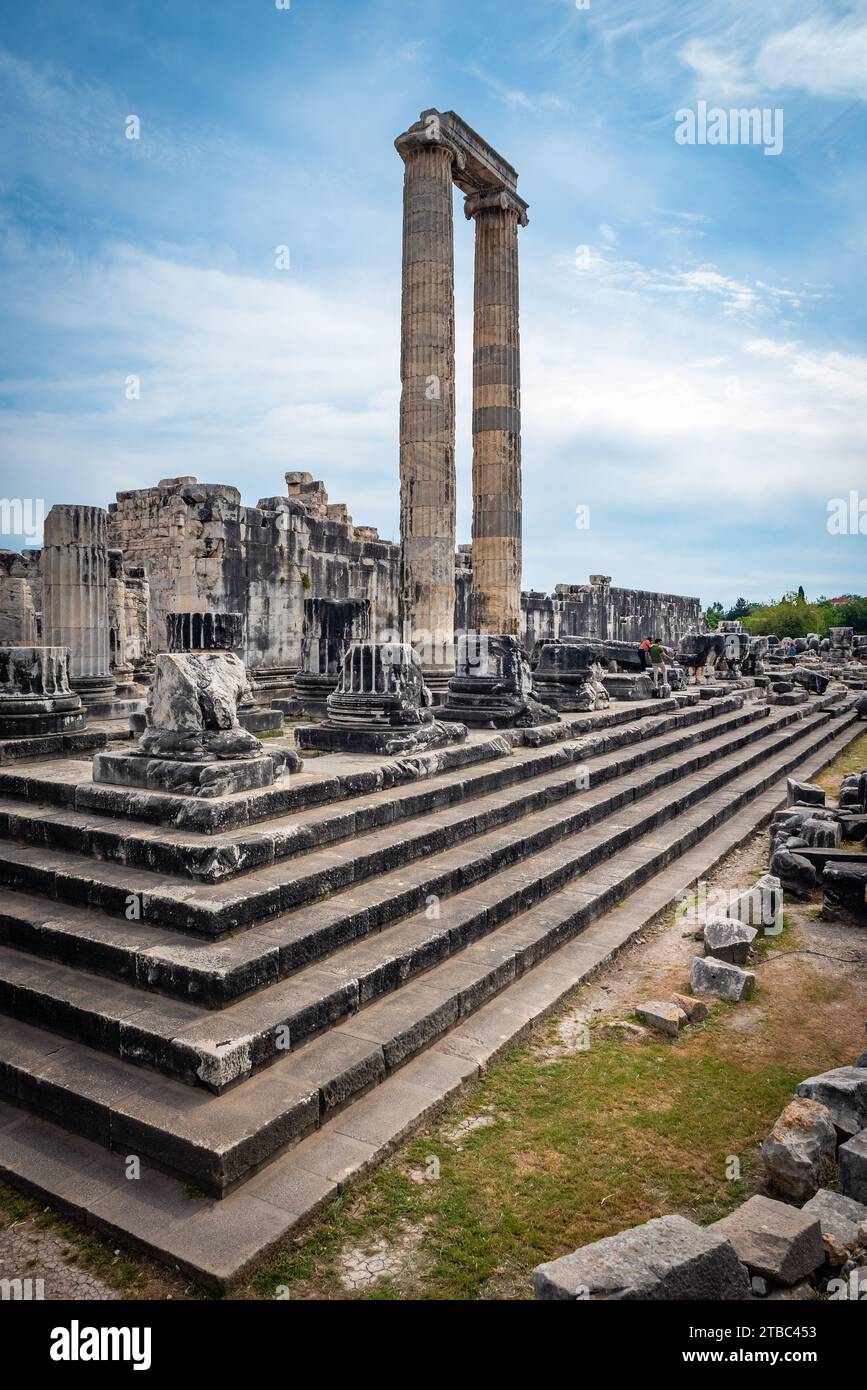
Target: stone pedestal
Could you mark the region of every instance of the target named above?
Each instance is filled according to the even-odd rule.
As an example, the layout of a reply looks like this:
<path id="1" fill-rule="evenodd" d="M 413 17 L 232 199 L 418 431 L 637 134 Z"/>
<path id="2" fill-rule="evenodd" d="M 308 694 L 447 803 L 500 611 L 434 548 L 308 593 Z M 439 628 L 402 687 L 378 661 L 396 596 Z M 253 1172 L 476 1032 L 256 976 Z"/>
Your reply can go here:
<path id="1" fill-rule="evenodd" d="M 539 702 L 533 694 L 533 679 L 529 664 L 519 638 L 510 634 L 492 635 L 472 632 L 459 636 L 456 675 L 449 683 L 448 702 L 439 712 L 442 719 L 459 721 L 470 726 L 490 729 L 527 726 L 560 721 L 556 710 Z"/>
<path id="2" fill-rule="evenodd" d="M 400 441 L 401 528 L 400 622 L 404 641 L 413 643 L 421 653 L 426 680 L 441 688 L 454 668 L 455 542 L 455 424 L 453 210 L 453 171 L 463 157 L 444 135 L 438 121 L 409 129 L 394 142 L 405 164 L 402 287 Z"/>
<path id="3" fill-rule="evenodd" d="M 212 798 L 272 784 L 277 774 L 300 767 L 300 760 L 292 750 L 279 749 L 266 753 L 260 741 L 240 726 L 237 706 L 253 701 L 244 665 L 235 654 L 222 650 L 163 653 L 156 658 L 155 673 L 147 714 L 148 726 L 133 749 L 124 753 L 101 753 L 94 756 L 93 781 Z"/>
<path id="4" fill-rule="evenodd" d="M 107 513 L 96 507 L 58 505 L 52 507 L 45 522 L 41 564 L 43 583 L 43 638 L 47 646 L 69 647 L 70 651 L 69 681 L 86 706 L 112 700 L 116 683 L 110 672 L 109 655 Z"/>
<path id="5" fill-rule="evenodd" d="M 84 728 L 86 723 L 80 696 L 71 690 L 68 676 L 69 652 L 66 647 L 20 647 L 0 647 L 0 736 L 6 738 L 27 737 L 76 732 Z"/>
<path id="6" fill-rule="evenodd" d="M 446 725 L 433 718 L 431 695 L 424 682 L 420 658 L 409 644 L 359 642 L 352 645 L 345 656 L 338 687 L 327 701 L 327 718 L 324 724 L 298 728 L 295 734 L 300 748 L 327 751 L 395 755 L 415 752 L 463 740 L 467 730 L 460 725 Z"/>
<path id="7" fill-rule="evenodd" d="M 326 718 L 328 699 L 337 689 L 346 654 L 353 642 L 370 640 L 370 601 L 351 599 L 306 599 L 304 605 L 304 635 L 302 641 L 302 670 L 297 673 L 294 682 L 295 695 L 301 711 L 318 718 Z"/>
<path id="8" fill-rule="evenodd" d="M 609 695 L 602 681 L 602 666 L 604 647 L 602 641 L 553 641 L 540 643 L 533 673 L 533 693 L 540 702 L 559 711 L 586 712 L 605 707 L 609 704 Z"/>

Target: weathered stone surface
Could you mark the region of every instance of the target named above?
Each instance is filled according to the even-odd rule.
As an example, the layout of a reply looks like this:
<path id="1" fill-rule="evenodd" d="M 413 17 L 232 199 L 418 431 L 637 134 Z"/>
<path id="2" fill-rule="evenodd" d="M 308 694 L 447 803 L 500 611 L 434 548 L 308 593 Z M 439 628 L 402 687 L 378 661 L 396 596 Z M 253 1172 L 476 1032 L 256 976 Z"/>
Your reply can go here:
<path id="1" fill-rule="evenodd" d="M 709 995 L 735 1002 L 748 998 L 752 995 L 755 984 L 755 974 L 737 966 L 710 956 L 698 957 L 694 960 L 691 974 L 690 987 L 694 994 Z"/>
<path id="2" fill-rule="evenodd" d="M 213 651 L 234 651 L 244 646 L 244 614 L 239 612 L 192 611 L 179 613 L 173 612 L 168 614 L 166 620 L 167 650 L 172 653 L 206 650 Z"/>
<path id="3" fill-rule="evenodd" d="M 65 647 L 0 647 L 0 735 L 12 737 L 32 737 L 73 732 L 84 729 L 86 722 L 80 697 L 69 686 L 69 649 Z"/>
<path id="4" fill-rule="evenodd" d="M 709 1016 L 709 1011 L 705 1002 L 697 998 L 675 992 L 672 996 L 672 1002 L 682 1009 L 690 1023 L 696 1023 L 704 1021 Z"/>
<path id="5" fill-rule="evenodd" d="M 234 654 L 225 652 L 191 652 L 183 654 L 161 654 L 157 659 L 148 713 L 148 727 L 133 752 L 139 755 L 153 758 L 165 757 L 175 761 L 208 761 L 212 759 L 248 758 L 263 752 L 260 741 L 241 728 L 238 719 L 239 702 L 252 702 L 252 694 L 244 665 Z"/>
<path id="6" fill-rule="evenodd" d="M 798 1085 L 795 1095 L 818 1101 L 829 1109 L 838 1131 L 846 1135 L 855 1135 L 867 1127 L 867 1070 L 854 1067 L 841 1067 L 805 1080 Z"/>
<path id="7" fill-rule="evenodd" d="M 819 885 L 819 879 L 814 867 L 810 861 L 792 850 L 782 848 L 776 850 L 771 857 L 770 867 L 771 873 L 779 879 L 785 891 L 802 900 L 809 900 Z"/>
<path id="8" fill-rule="evenodd" d="M 819 785 L 798 781 L 793 778 L 787 778 L 787 802 L 789 806 L 818 805 L 825 806 L 825 792 Z"/>
<path id="9" fill-rule="evenodd" d="M 756 929 L 726 916 L 712 916 L 706 920 L 703 930 L 703 936 L 706 955 L 724 961 L 738 965 L 744 965 L 749 957 L 750 946 L 756 935 Z"/>
<path id="10" fill-rule="evenodd" d="M 459 636 L 455 676 L 449 682 L 447 703 L 441 711 L 441 718 L 481 728 L 529 727 L 543 723 L 556 723 L 561 719 L 556 710 L 540 704 L 533 694 L 533 679 L 528 660 L 518 637 L 474 631 Z"/>
<path id="11" fill-rule="evenodd" d="M 750 1272 L 788 1286 L 793 1285 L 822 1265 L 825 1255 L 819 1219 L 781 1202 L 757 1194 L 727 1216 L 709 1228 L 730 1241 L 738 1257 Z"/>
<path id="12" fill-rule="evenodd" d="M 687 1022 L 687 1014 L 678 1004 L 654 1000 L 642 1004 L 636 1007 L 635 1012 L 641 1021 L 657 1031 L 670 1036 L 677 1036 L 681 1026 Z"/>
<path id="13" fill-rule="evenodd" d="M 814 1196 L 823 1185 L 833 1180 L 836 1172 L 836 1131 L 830 1111 L 823 1104 L 806 1099 L 794 1099 L 782 1112 L 762 1147 L 762 1155 L 771 1187 L 783 1195 L 796 1201 L 803 1201 Z"/>
<path id="14" fill-rule="evenodd" d="M 453 632 L 455 597 L 454 562 L 456 522 L 453 213 L 453 165 L 463 157 L 436 123 L 429 134 L 411 128 L 394 142 L 405 164 L 401 348 L 400 452 L 401 497 L 401 630 L 413 641 L 426 634 L 426 668 L 443 676 L 453 669 Z"/>
<path id="15" fill-rule="evenodd" d="M 858 925 L 867 924 L 867 863 L 849 863 L 838 861 L 830 861 L 825 864 L 822 875 L 823 907 L 830 915 L 842 916 Z"/>
<path id="16" fill-rule="evenodd" d="M 764 933 L 772 932 L 780 925 L 783 911 L 783 899 L 782 886 L 779 878 L 771 874 L 765 874 L 758 879 L 753 887 L 740 894 L 729 904 L 727 916 L 740 921 Z"/>
<path id="17" fill-rule="evenodd" d="M 666 1216 L 587 1245 L 567 1256 L 538 1266 L 533 1273 L 534 1296 L 541 1300 L 574 1300 L 579 1299 L 633 1301 L 736 1300 L 750 1297 L 748 1273 L 726 1239 L 679 1216 Z"/>
<path id="18" fill-rule="evenodd" d="M 846 1249 L 853 1249 L 861 1244 L 861 1230 L 867 1220 L 867 1205 L 841 1193 L 822 1188 L 801 1208 L 804 1213 L 819 1219 L 823 1238 L 832 1237 Z"/>
<path id="19" fill-rule="evenodd" d="M 424 682 L 420 658 L 409 644 L 360 642 L 352 644 L 345 657 L 338 688 L 327 700 L 328 718 L 324 724 L 299 728 L 296 737 L 301 748 L 397 755 L 464 741 L 467 729 L 461 724 L 442 722 L 433 718 L 431 693 Z"/>
<path id="20" fill-rule="evenodd" d="M 867 1204 L 867 1129 L 863 1129 L 841 1145 L 838 1152 L 839 1172 L 839 1183 L 843 1194 L 862 1204 Z"/>

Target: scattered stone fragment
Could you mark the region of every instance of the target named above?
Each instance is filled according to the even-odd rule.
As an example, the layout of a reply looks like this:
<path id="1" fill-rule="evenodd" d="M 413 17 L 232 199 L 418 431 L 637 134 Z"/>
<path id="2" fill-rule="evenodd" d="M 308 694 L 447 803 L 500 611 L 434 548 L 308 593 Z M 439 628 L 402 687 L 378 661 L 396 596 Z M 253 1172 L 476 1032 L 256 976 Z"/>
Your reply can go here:
<path id="1" fill-rule="evenodd" d="M 752 888 L 737 896 L 730 904 L 727 915 L 761 931 L 770 932 L 777 928 L 783 912 L 783 897 L 781 881 L 778 877 L 769 873 L 761 876 Z"/>
<path id="2" fill-rule="evenodd" d="M 823 1185 L 833 1180 L 836 1173 L 835 1161 L 837 1138 L 833 1118 L 826 1106 L 808 1099 L 794 1099 L 781 1113 L 761 1149 L 770 1186 L 783 1195 L 797 1201 L 812 1198 Z"/>
<path id="3" fill-rule="evenodd" d="M 825 1255 L 819 1219 L 782 1202 L 759 1195 L 755 1195 L 729 1215 L 709 1227 L 731 1242 L 738 1257 L 747 1267 L 751 1274 L 758 1274 L 789 1287 L 811 1273 L 824 1262 Z"/>
<path id="4" fill-rule="evenodd" d="M 665 1216 L 602 1239 L 557 1260 L 536 1267 L 533 1276 L 535 1298 L 543 1300 L 612 1299 L 627 1301 L 735 1300 L 749 1298 L 750 1288 L 747 1272 L 730 1243 L 710 1228 L 702 1228 L 680 1216 Z"/>
<path id="5" fill-rule="evenodd" d="M 855 1249 L 862 1243 L 861 1230 L 867 1219 L 867 1206 L 841 1193 L 822 1188 L 801 1208 L 805 1213 L 818 1217 L 824 1239 L 831 1237 L 847 1250 Z"/>
<path id="6" fill-rule="evenodd" d="M 840 1067 L 802 1081 L 796 1089 L 796 1096 L 816 1100 L 829 1108 L 838 1131 L 845 1136 L 855 1135 L 867 1127 L 867 1069 L 854 1067 Z"/>
<path id="7" fill-rule="evenodd" d="M 746 971 L 737 966 L 710 956 L 700 957 L 694 959 L 689 986 L 694 994 L 709 995 L 735 1002 L 751 997 L 755 984 L 755 976 L 753 972 Z"/>
<path id="8" fill-rule="evenodd" d="M 862 1204 L 867 1204 L 867 1128 L 842 1144 L 838 1152 L 839 1170 L 839 1183 L 843 1194 Z"/>
<path id="9" fill-rule="evenodd" d="M 820 786 L 806 782 L 801 782 L 789 777 L 787 781 L 787 802 L 788 806 L 801 805 L 825 805 L 825 792 Z"/>
<path id="10" fill-rule="evenodd" d="M 772 856 L 770 866 L 771 873 L 779 878 L 785 891 L 801 899 L 809 900 L 819 884 L 819 879 L 811 862 L 788 847 L 776 850 Z"/>
<path id="11" fill-rule="evenodd" d="M 702 1000 L 692 996 L 676 993 L 672 994 L 672 1002 L 682 1009 L 690 1023 L 702 1022 L 708 1017 L 709 1011 L 707 1004 Z"/>
<path id="12" fill-rule="evenodd" d="M 706 955 L 737 965 L 744 965 L 748 959 L 750 946 L 757 933 L 755 928 L 725 916 L 714 916 L 707 919 L 703 933 Z"/>
<path id="13" fill-rule="evenodd" d="M 650 1001 L 637 1007 L 635 1011 L 639 1019 L 650 1027 L 669 1036 L 677 1036 L 681 1026 L 687 1022 L 687 1014 L 678 1004 L 661 1001 Z"/>
<path id="14" fill-rule="evenodd" d="M 757 1275 L 753 1275 L 750 1280 L 752 1292 L 754 1296 L 763 1298 L 767 1296 L 770 1286 L 767 1280 L 761 1276 Z"/>

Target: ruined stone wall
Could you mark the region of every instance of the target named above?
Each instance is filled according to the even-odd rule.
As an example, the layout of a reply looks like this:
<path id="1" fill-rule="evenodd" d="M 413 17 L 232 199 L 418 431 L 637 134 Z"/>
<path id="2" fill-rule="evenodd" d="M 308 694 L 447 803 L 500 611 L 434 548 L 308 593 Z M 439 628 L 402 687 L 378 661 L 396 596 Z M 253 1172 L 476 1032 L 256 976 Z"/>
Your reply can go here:
<path id="1" fill-rule="evenodd" d="M 344 504 L 330 504 L 323 484 L 305 473 L 289 473 L 286 477 L 288 495 L 260 500 L 257 508 L 245 509 L 243 529 L 247 586 L 247 661 L 252 668 L 300 667 L 305 598 L 368 599 L 371 611 L 371 630 L 374 635 L 398 634 L 399 545 L 380 539 L 375 528 L 355 525 Z"/>
<path id="2" fill-rule="evenodd" d="M 705 631 L 706 624 L 700 599 L 692 597 L 613 587 L 602 576 L 593 576 L 589 584 L 576 586 L 558 585 L 552 595 L 536 592 L 522 593 L 525 646 L 530 653 L 536 641 L 545 638 L 572 636 L 592 636 L 610 640 L 639 641 L 646 637 L 660 636 L 665 644 L 674 645 L 686 631 Z"/>
<path id="3" fill-rule="evenodd" d="M 243 613 L 246 620 L 245 660 L 255 673 L 287 674 L 300 666 L 305 598 L 367 599 L 370 603 L 372 636 L 385 639 L 399 634 L 400 557 L 398 544 L 380 539 L 374 528 L 356 524 L 343 504 L 330 503 L 324 485 L 306 473 L 287 473 L 285 493 L 244 509 L 236 488 L 184 478 L 164 480 L 155 487 L 119 493 L 109 512 L 109 545 L 123 552 L 125 622 L 119 621 L 120 590 L 115 596 L 115 630 L 124 628 L 125 663 L 146 674 L 153 655 L 166 649 L 166 614 L 202 610 Z M 605 576 L 593 576 L 587 585 L 558 585 L 554 593 L 522 593 L 523 638 L 529 652 L 540 638 L 587 635 L 629 641 L 658 634 L 671 645 L 688 630 L 705 630 L 699 599 L 613 587 Z M 41 603 L 40 551 L 0 552 L 0 641 L 29 644 L 37 641 Z M 461 545 L 455 557 L 455 631 L 471 628 L 473 579 L 471 546 Z"/>
<path id="4" fill-rule="evenodd" d="M 37 549 L 20 551 L 0 550 L 0 645 L 36 645 L 38 641 L 39 624 L 42 602 L 42 590 L 39 562 L 41 552 Z"/>
<path id="5" fill-rule="evenodd" d="M 109 546 L 122 550 L 126 566 L 147 568 L 150 594 L 149 636 L 153 652 L 166 650 L 166 613 L 203 610 L 244 611 L 245 570 L 242 543 L 242 511 L 239 490 L 220 484 L 200 484 L 193 478 L 165 479 L 154 488 L 117 493 L 117 502 L 109 507 Z"/>
<path id="6" fill-rule="evenodd" d="M 289 473 L 286 495 L 261 500 L 256 508 L 243 508 L 238 490 L 219 484 L 201 484 L 191 478 L 163 480 L 157 487 L 120 493 L 110 511 L 110 545 L 123 551 L 127 573 L 146 570 L 149 590 L 149 642 L 153 653 L 166 649 L 166 614 L 204 610 L 244 613 L 246 620 L 245 660 L 252 669 L 294 669 L 300 665 L 305 597 L 366 598 L 370 600 L 374 632 L 398 630 L 399 546 L 380 539 L 374 528 L 355 525 L 343 504 L 330 504 L 323 485 L 305 473 Z"/>

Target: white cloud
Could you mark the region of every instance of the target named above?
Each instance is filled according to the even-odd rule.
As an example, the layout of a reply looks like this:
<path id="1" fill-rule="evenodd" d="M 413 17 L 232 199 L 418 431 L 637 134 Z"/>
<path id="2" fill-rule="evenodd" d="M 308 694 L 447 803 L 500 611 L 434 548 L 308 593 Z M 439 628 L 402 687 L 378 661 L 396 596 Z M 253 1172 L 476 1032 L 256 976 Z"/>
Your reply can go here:
<path id="1" fill-rule="evenodd" d="M 842 100 L 867 100 L 867 20 L 861 7 L 836 23 L 815 15 L 787 29 L 782 29 L 760 40 L 754 33 L 747 38 L 735 30 L 722 39 L 691 38 L 679 49 L 681 63 L 694 74 L 697 90 L 716 99 L 731 98 L 753 94 L 802 91 L 812 96 Z"/>

